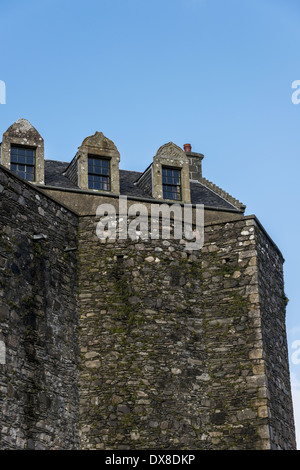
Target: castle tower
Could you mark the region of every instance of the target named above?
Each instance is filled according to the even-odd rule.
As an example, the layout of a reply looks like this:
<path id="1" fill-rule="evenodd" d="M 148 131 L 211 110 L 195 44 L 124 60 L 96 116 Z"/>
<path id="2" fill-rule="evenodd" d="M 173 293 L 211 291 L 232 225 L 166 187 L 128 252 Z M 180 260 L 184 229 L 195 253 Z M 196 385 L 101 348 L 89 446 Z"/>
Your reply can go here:
<path id="1" fill-rule="evenodd" d="M 10 158 L 12 145 L 34 148 L 41 155 L 42 141 L 25 120 L 17 122 L 3 137 L 0 176 L 0 371 L 1 449 L 102 449 L 227 450 L 296 449 L 285 323 L 285 298 L 283 276 L 283 255 L 254 215 L 245 215 L 245 205 L 203 177 L 202 156 L 171 143 L 161 146 L 144 172 L 119 170 L 120 155 L 114 143 L 99 132 L 84 140 L 75 157 L 68 162 L 44 161 L 44 176 L 32 181 L 20 175 Z M 204 243 L 200 249 L 188 249 L 184 236 L 175 238 L 175 225 L 187 206 L 193 210 L 194 223 L 198 206 L 204 209 Z M 110 235 L 120 223 L 125 231 L 139 221 L 148 225 L 149 231 L 140 228 L 135 239 L 126 236 L 99 238 L 100 210 L 103 204 L 113 209 L 115 225 L 110 225 Z M 151 237 L 151 213 L 176 204 L 179 212 L 170 216 L 170 237 Z M 160 217 L 161 229 L 167 224 L 166 217 Z"/>

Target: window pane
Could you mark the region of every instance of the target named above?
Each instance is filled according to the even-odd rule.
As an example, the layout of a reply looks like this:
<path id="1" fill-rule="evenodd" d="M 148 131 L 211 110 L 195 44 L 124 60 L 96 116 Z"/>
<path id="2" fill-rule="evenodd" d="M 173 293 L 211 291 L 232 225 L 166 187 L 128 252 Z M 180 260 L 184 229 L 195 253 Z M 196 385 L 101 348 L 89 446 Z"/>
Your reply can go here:
<path id="1" fill-rule="evenodd" d="M 19 176 L 30 181 L 34 181 L 35 167 L 35 149 L 25 148 L 27 147 L 23 147 L 11 146 L 11 170 L 15 172 Z"/>
<path id="2" fill-rule="evenodd" d="M 169 168 L 163 168 L 162 171 L 163 193 L 163 197 L 166 199 L 176 200 L 180 200 L 181 198 L 180 174 L 180 170 Z"/>
<path id="3" fill-rule="evenodd" d="M 34 157 L 28 156 L 26 158 L 26 164 L 30 165 L 34 165 Z"/>
<path id="4" fill-rule="evenodd" d="M 107 160 L 102 160 L 102 166 L 105 168 L 109 168 L 109 161 Z"/>
<path id="5" fill-rule="evenodd" d="M 23 149 L 16 147 L 11 147 L 11 163 L 10 167 L 11 171 L 13 171 L 19 176 L 29 181 L 34 181 L 35 170 L 34 161 L 34 155 L 35 151 L 32 149 L 30 149 L 30 154 L 27 158 L 27 153 L 29 149 Z"/>
<path id="6" fill-rule="evenodd" d="M 105 175 L 109 175 L 109 168 L 102 168 L 102 174 Z"/>
<path id="7" fill-rule="evenodd" d="M 99 157 L 95 157 L 89 156 L 88 159 L 88 174 L 89 172 L 88 178 L 89 188 L 91 189 L 110 190 L 110 182 L 109 178 L 110 170 L 110 161 L 107 159 L 103 159 Z"/>

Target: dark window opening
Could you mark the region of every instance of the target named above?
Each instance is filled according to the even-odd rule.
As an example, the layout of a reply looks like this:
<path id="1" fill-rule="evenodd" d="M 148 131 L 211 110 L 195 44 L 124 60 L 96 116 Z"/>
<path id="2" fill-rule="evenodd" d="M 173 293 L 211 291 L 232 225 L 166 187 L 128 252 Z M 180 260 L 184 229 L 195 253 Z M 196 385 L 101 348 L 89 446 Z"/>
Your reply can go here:
<path id="1" fill-rule="evenodd" d="M 88 185 L 89 189 L 96 189 L 101 190 L 110 191 L 110 160 L 95 156 L 88 156 Z"/>
<path id="2" fill-rule="evenodd" d="M 163 199 L 177 200 L 181 200 L 181 179 L 180 170 L 176 169 L 169 168 L 163 167 L 162 170 L 163 195 Z"/>
<path id="3" fill-rule="evenodd" d="M 29 181 L 35 181 L 35 149 L 27 147 L 19 146 L 11 146 L 11 170 L 21 177 Z"/>

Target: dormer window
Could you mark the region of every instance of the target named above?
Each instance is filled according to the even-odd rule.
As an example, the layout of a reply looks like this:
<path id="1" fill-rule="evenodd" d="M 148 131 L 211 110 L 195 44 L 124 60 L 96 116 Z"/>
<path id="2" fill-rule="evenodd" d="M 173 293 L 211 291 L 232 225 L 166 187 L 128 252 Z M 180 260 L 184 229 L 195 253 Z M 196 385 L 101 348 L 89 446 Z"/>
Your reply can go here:
<path id="1" fill-rule="evenodd" d="M 104 136 L 102 132 L 95 132 L 95 134 L 85 138 L 82 143 L 73 159 L 65 170 L 64 175 L 72 181 L 76 185 L 83 190 L 100 191 L 110 192 L 112 194 L 120 194 L 119 173 L 119 167 L 120 155 L 114 143 Z"/>
<path id="2" fill-rule="evenodd" d="M 44 184 L 44 140 L 35 128 L 25 119 L 19 119 L 4 132 L 1 147 L 1 164 L 22 178 L 31 183 L 38 184 Z"/>
<path id="3" fill-rule="evenodd" d="M 36 149 L 22 146 L 13 146 L 12 144 L 11 148 L 10 169 L 14 172 L 19 176 L 31 182 L 35 181 L 35 150 Z"/>
<path id="4" fill-rule="evenodd" d="M 110 191 L 110 160 L 108 159 L 93 155 L 88 155 L 88 185 L 89 189 L 93 189 L 106 191 Z"/>
<path id="5" fill-rule="evenodd" d="M 181 199 L 181 173 L 180 169 L 176 169 L 172 168 L 162 167 L 162 174 L 163 194 L 163 198 L 166 199 L 180 201 Z"/>
<path id="6" fill-rule="evenodd" d="M 173 143 L 169 142 L 159 148 L 154 157 L 151 171 L 152 177 L 152 195 L 155 199 L 159 200 L 176 201 L 182 203 L 191 204 L 189 173 L 189 161 L 185 152 L 179 147 Z"/>

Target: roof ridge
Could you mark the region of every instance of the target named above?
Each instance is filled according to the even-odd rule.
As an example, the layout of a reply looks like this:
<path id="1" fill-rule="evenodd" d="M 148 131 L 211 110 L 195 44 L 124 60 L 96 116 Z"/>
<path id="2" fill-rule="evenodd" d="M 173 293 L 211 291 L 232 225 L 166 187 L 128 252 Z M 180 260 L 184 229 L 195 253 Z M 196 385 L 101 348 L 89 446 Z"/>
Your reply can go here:
<path id="1" fill-rule="evenodd" d="M 237 208 L 244 211 L 246 207 L 244 204 L 232 196 L 224 190 L 204 177 L 201 177 L 199 182 L 205 186 L 209 189 L 213 191 L 220 196 L 225 199 Z"/>

